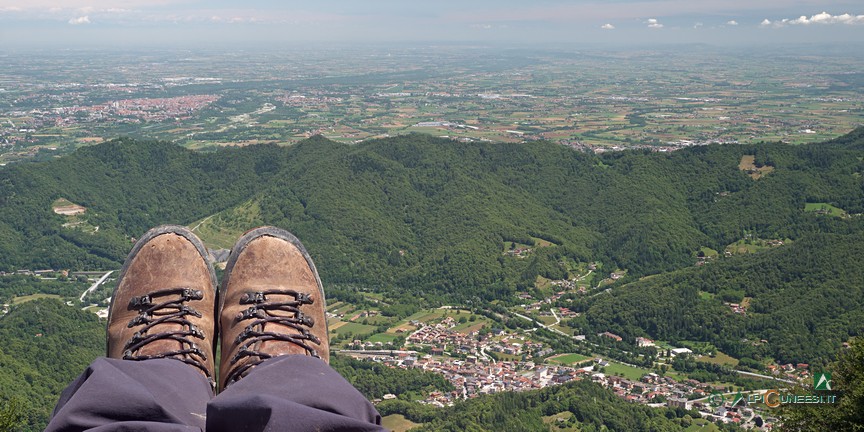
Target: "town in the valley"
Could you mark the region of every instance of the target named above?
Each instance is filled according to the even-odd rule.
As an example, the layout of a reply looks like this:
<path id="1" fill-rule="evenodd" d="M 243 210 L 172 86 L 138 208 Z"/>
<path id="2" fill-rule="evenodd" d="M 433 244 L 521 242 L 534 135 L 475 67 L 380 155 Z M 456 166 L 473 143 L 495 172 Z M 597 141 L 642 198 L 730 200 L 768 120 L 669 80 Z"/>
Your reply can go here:
<path id="1" fill-rule="evenodd" d="M 579 316 L 566 307 L 557 306 L 569 296 L 605 292 L 607 285 L 623 275 L 622 269 L 605 274 L 594 264 L 586 264 L 587 273 L 569 280 L 545 281 L 545 285 L 556 288 L 549 297 L 538 299 L 528 293 L 519 293 L 515 299 L 518 305 L 506 309 L 504 314 L 490 310 L 470 310 L 454 306 L 425 309 L 404 318 L 388 317 L 367 305 L 384 303 L 386 298 L 367 292 L 369 303 L 359 306 L 337 300 L 328 305 L 327 313 L 332 347 L 337 354 L 396 368 L 414 368 L 443 375 L 455 387 L 453 391 L 433 391 L 417 402 L 441 407 L 448 406 L 459 400 L 497 392 L 534 390 L 578 380 L 589 380 L 609 389 L 626 401 L 657 407 L 666 406 L 696 412 L 704 419 L 714 422 L 731 423 L 758 430 L 770 430 L 776 420 L 767 404 L 746 402 L 773 389 L 812 383 L 811 369 L 807 364 L 768 365 L 763 373 L 737 371 L 731 367 L 735 360 L 718 352 L 700 354 L 689 348 L 640 337 L 633 341 L 633 345 L 655 355 L 648 366 L 631 364 L 620 359 L 623 355 L 638 359 L 645 355 L 621 350 L 622 337 L 609 331 L 591 335 L 575 334 L 561 321 Z M 62 270 L 22 270 L 0 273 L 0 277 L 31 277 L 46 280 L 76 281 L 83 289 L 78 301 L 68 300 L 69 307 L 81 307 L 105 318 L 117 271 L 70 272 Z M 677 358 L 722 364 L 752 380 L 746 391 L 733 383 L 701 382 L 674 368 Z M 550 345 L 556 339 L 566 339 L 582 353 L 561 352 Z M 502 324 L 500 318 L 509 319 L 523 324 L 515 329 Z M 745 313 L 738 304 L 729 304 L 730 310 Z M 11 305 L 4 303 L 0 314 L 7 312 Z M 385 400 L 398 397 L 392 394 L 383 396 Z M 751 397 L 741 402 L 741 394 Z M 526 254 L 529 250 L 508 253 Z"/>

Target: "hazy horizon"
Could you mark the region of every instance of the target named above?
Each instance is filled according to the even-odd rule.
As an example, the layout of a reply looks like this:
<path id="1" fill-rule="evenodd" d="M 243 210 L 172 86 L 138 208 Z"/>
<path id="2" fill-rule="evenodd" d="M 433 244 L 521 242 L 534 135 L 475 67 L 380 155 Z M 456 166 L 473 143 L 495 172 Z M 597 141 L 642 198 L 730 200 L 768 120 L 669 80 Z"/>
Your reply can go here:
<path id="1" fill-rule="evenodd" d="M 864 42 L 864 6 L 859 1 L 769 0 L 760 1 L 740 0 L 689 2 L 678 0 L 600 0 L 569 2 L 558 0 L 540 0 L 527 5 L 512 0 L 460 2 L 449 0 L 419 4 L 387 0 L 378 0 L 361 3 L 335 0 L 315 2 L 253 0 L 245 2 L 185 0 L 127 1 L 90 0 L 0 0 L 0 41 L 5 48 L 49 47 L 198 47 L 364 43 L 369 44 L 467 43 L 520 46 L 553 45 L 557 46 L 596 45 L 626 46 L 636 43 L 641 46 L 701 43 L 720 46 L 811 43 L 832 44 L 840 47 Z"/>

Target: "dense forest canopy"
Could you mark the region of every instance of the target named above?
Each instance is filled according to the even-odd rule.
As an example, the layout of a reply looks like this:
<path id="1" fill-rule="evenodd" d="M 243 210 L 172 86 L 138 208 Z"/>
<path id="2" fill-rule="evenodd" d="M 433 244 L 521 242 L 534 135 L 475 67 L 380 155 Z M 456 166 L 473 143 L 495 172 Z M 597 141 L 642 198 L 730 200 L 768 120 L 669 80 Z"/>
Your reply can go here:
<path id="1" fill-rule="evenodd" d="M 630 339 L 641 335 L 671 341 L 705 341 L 740 359 L 826 363 L 847 339 L 864 331 L 864 272 L 861 267 L 864 202 L 864 128 L 823 144 L 796 147 L 779 144 L 696 147 L 668 154 L 633 151 L 594 155 L 543 142 L 520 144 L 459 143 L 417 134 L 347 146 L 316 137 L 291 147 L 257 146 L 198 154 L 167 143 L 124 139 L 86 148 L 51 162 L 23 164 L 0 170 L 0 270 L 36 269 L 105 270 L 118 268 L 135 239 L 152 226 L 168 223 L 188 225 L 209 217 L 231 233 L 268 223 L 297 233 L 314 257 L 326 286 L 363 287 L 386 292 L 395 306 L 415 303 L 484 305 L 491 301 L 511 301 L 517 291 L 532 290 L 538 275 L 554 280 L 568 277 L 568 263 L 598 263 L 605 271 L 626 270 L 625 278 L 594 294 L 573 299 L 572 307 L 584 314 L 569 324 L 577 332 L 611 331 Z M 25 422 L 35 431 L 43 424 L 60 390 L 104 349 L 104 326 L 94 315 L 52 300 L 38 300 L 15 307 L 0 320 L 0 403 L 26 398 Z M 488 429 L 501 424 L 522 424 L 526 430 L 543 428 L 542 417 L 569 409 L 582 428 L 673 430 L 688 424 L 687 413 L 671 412 L 661 415 L 614 400 L 607 391 L 581 383 L 531 394 L 485 397 L 442 413 L 384 404 L 381 410 L 413 415 L 432 429 Z M 334 364 L 371 398 L 386 392 L 415 392 L 450 388 L 440 377 L 337 360 Z M 26 277 L 5 276 L 0 285 L 0 297 L 32 294 L 38 285 Z M 758 241 L 775 245 L 746 255 L 722 256 L 728 245 Z M 86 207 L 84 216 L 62 216 L 51 210 L 59 200 Z M 38 286 L 66 297 L 81 286 L 64 282 L 40 282 Z M 523 259 L 504 253 L 514 244 L 534 245 L 534 252 Z M 735 314 L 722 301 L 749 301 L 747 314 Z M 697 266 L 706 250 L 720 251 L 720 258 Z M 755 168 L 742 170 L 743 158 L 750 158 Z"/>
<path id="2" fill-rule="evenodd" d="M 6 315 L 0 317 L 0 408 L 13 400 L 22 418 L 23 430 L 36 431 L 44 429 L 49 415 L 57 401 L 60 393 L 71 381 L 81 373 L 90 362 L 105 351 L 105 333 L 104 322 L 100 322 L 96 315 L 64 304 L 57 300 L 47 299 L 32 301 L 14 308 Z"/>
<path id="3" fill-rule="evenodd" d="M 263 223 L 283 227 L 297 234 L 312 252 L 325 283 L 354 284 L 388 291 L 406 302 L 421 298 L 433 303 L 483 302 L 510 298 L 518 290 L 532 290 L 537 275 L 556 280 L 567 276 L 566 262 L 600 262 L 604 268 L 627 270 L 626 285 L 612 291 L 613 296 L 581 300 L 578 307 L 586 313 L 585 330 L 617 330 L 627 336 L 645 335 L 668 339 L 703 339 L 744 356 L 770 355 L 784 361 L 813 361 L 861 330 L 862 276 L 856 269 L 864 209 L 862 129 L 846 137 L 819 145 L 797 146 L 769 143 L 754 146 L 720 145 L 696 147 L 668 154 L 632 150 L 595 156 L 545 142 L 522 144 L 463 143 L 417 135 L 371 141 L 351 147 L 316 137 L 291 147 L 257 146 L 198 154 L 167 143 L 124 139 L 86 148 L 52 162 L 19 165 L 0 171 L 0 269 L 36 268 L 107 269 L 119 267 L 133 240 L 151 226 L 167 223 L 189 224 L 210 216 L 238 232 Z M 727 245 L 749 239 L 784 241 L 789 244 L 755 256 L 734 257 L 696 269 L 697 254 L 705 248 L 722 252 Z M 87 208 L 88 231 L 66 226 L 68 217 L 52 213 L 52 203 L 61 198 Z M 751 314 L 732 317 L 719 300 L 731 291 L 752 298 Z M 545 242 L 524 260 L 503 253 L 508 244 L 532 244 Z M 829 206 L 843 212 L 842 218 L 804 210 L 809 205 Z M 815 345 L 795 339 L 802 331 L 820 337 Z M 742 340 L 768 340 L 768 346 L 745 348 Z M 753 160 L 751 172 L 740 168 L 746 156 Z M 699 293 L 721 294 L 709 302 Z"/>

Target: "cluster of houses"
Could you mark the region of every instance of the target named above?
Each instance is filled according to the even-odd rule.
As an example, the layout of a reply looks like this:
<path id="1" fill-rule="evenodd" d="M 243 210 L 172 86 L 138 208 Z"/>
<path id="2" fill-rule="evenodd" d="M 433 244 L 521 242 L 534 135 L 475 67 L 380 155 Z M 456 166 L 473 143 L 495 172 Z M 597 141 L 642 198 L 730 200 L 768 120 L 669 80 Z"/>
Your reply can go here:
<path id="1" fill-rule="evenodd" d="M 80 277 L 84 277 L 89 280 L 93 281 L 104 275 L 105 271 L 75 271 L 63 270 L 45 269 L 39 270 L 23 269 L 19 269 L 11 272 L 0 271 L 0 277 L 13 276 L 32 276 L 47 279 L 51 279 L 58 275 L 74 279 Z"/>
<path id="2" fill-rule="evenodd" d="M 692 404 L 687 400 L 692 394 L 700 397 L 707 396 L 713 391 L 712 387 L 694 380 L 690 380 L 679 382 L 671 378 L 652 373 L 644 375 L 637 381 L 618 376 L 608 375 L 596 372 L 591 372 L 592 366 L 581 369 L 586 372 L 591 380 L 609 389 L 619 396 L 629 401 L 638 403 L 664 405 L 692 409 Z M 598 364 L 602 365 L 603 361 L 599 360 Z"/>
<path id="3" fill-rule="evenodd" d="M 562 279 L 564 280 L 557 280 L 551 281 L 551 285 L 557 286 L 566 291 L 567 290 L 573 290 L 577 289 L 576 281 L 572 280 Z"/>
<path id="4" fill-rule="evenodd" d="M 809 369 L 809 364 L 805 363 L 800 363 L 794 364 L 788 363 L 790 364 L 778 365 L 772 364 L 767 366 L 768 372 L 772 375 L 790 380 L 801 381 L 805 381 L 811 377 Z"/>
<path id="5" fill-rule="evenodd" d="M 457 389 L 449 392 L 435 391 L 423 402 L 438 406 L 450 406 L 457 400 L 497 392 L 534 390 L 575 380 L 587 379 L 606 387 L 623 399 L 636 403 L 699 410 L 704 417 L 717 421 L 742 424 L 751 421 L 755 415 L 752 409 L 745 407 L 734 407 L 727 403 L 722 406 L 711 406 L 707 398 L 714 393 L 726 389 L 692 380 L 679 381 L 653 373 L 644 374 L 638 381 L 598 372 L 597 367 L 609 366 L 609 362 L 598 358 L 583 367 L 543 364 L 527 361 L 496 361 L 488 356 L 489 351 L 513 355 L 534 352 L 537 357 L 551 354 L 551 350 L 518 334 L 507 334 L 500 330 L 481 336 L 476 331 L 466 335 L 452 330 L 458 324 L 451 316 L 436 324 L 428 325 L 421 322 L 411 322 L 418 328 L 407 337 L 408 344 L 430 347 L 429 354 L 422 354 L 415 351 L 359 351 L 348 354 L 383 363 L 395 368 L 416 368 L 442 374 Z M 693 353 L 688 348 L 676 348 L 669 351 L 671 356 Z M 653 340 L 641 337 L 636 340 L 638 346 L 656 346 Z M 604 331 L 600 336 L 621 340 L 620 336 Z"/>
<path id="6" fill-rule="evenodd" d="M 45 277 L 53 275 L 59 273 L 68 276 L 68 271 L 64 270 L 54 270 L 50 269 L 40 270 L 20 269 L 15 271 L 11 272 L 0 271 L 0 277 L 20 275 L 29 276 Z"/>
<path id="7" fill-rule="evenodd" d="M 737 314 L 746 315 L 747 311 L 746 307 L 738 303 L 732 303 L 724 302 L 724 304 L 730 308 L 732 312 Z"/>
<path id="8" fill-rule="evenodd" d="M 533 253 L 533 248 L 529 248 L 525 247 L 527 248 L 517 248 L 509 250 L 506 252 L 509 256 L 510 255 L 514 256 L 518 258 L 524 258 Z"/>
<path id="9" fill-rule="evenodd" d="M 447 317 L 439 323 L 430 326 L 417 321 L 410 322 L 419 328 L 409 335 L 406 340 L 408 344 L 430 347 L 432 355 L 442 355 L 446 353 L 468 355 L 472 354 L 487 358 L 486 352 L 493 352 L 530 358 L 544 356 L 551 354 L 552 350 L 541 343 L 532 341 L 521 335 L 507 333 L 500 329 L 493 329 L 490 334 L 482 335 L 475 331 L 465 334 L 452 330 L 458 323 L 451 317 Z"/>
<path id="10" fill-rule="evenodd" d="M 50 113 L 46 112 L 42 113 L 45 119 L 53 119 L 57 125 L 73 125 L 79 122 L 83 113 L 87 115 L 87 121 L 109 121 L 137 123 L 144 121 L 174 121 L 182 119 L 187 119 L 195 112 L 200 110 L 219 99 L 217 95 L 190 95 L 165 98 L 143 98 L 116 100 L 103 104 L 84 106 L 75 105 L 50 109 Z"/>
<path id="11" fill-rule="evenodd" d="M 304 95 L 292 93 L 277 98 L 277 100 L 282 102 L 290 106 L 294 106 L 312 108 L 319 108 L 326 107 L 331 104 L 338 104 L 343 102 L 343 98 L 339 97 L 330 96 L 324 93 L 315 92 L 309 95 Z"/>
<path id="12" fill-rule="evenodd" d="M 562 384 L 586 375 L 585 371 L 563 366 L 535 364 L 534 362 L 502 361 L 497 362 L 469 355 L 465 360 L 430 355 L 414 356 L 404 353 L 394 357 L 382 351 L 380 356 L 363 356 L 364 359 L 380 362 L 396 368 L 415 368 L 442 374 L 457 389 L 450 392 L 432 392 L 424 402 L 442 407 L 452 405 L 456 400 L 472 398 L 482 394 L 488 394 L 506 391 L 522 391 L 539 389 L 552 385 Z"/>
<path id="13" fill-rule="evenodd" d="M 618 396 L 628 401 L 657 407 L 664 406 L 698 410 L 703 417 L 716 421 L 740 424 L 752 421 L 757 414 L 753 409 L 745 406 L 734 406 L 730 403 L 714 406 L 708 400 L 710 395 L 726 389 L 692 380 L 679 381 L 653 373 L 645 374 L 638 380 L 596 372 L 595 367 L 610 364 L 602 359 L 594 359 L 595 364 L 580 368 L 515 361 L 493 361 L 471 355 L 464 360 L 454 358 L 419 354 L 412 351 L 387 352 L 380 351 L 372 355 L 361 355 L 364 359 L 379 362 L 395 368 L 415 368 L 442 374 L 456 389 L 448 392 L 437 391 L 430 393 L 423 402 L 440 407 L 452 405 L 455 401 L 498 392 L 535 390 L 576 380 L 590 380 L 610 390 Z M 763 428 L 770 428 L 771 424 L 765 424 Z"/>
<path id="14" fill-rule="evenodd" d="M 551 303 L 558 300 L 563 296 L 564 292 L 558 292 L 553 295 L 549 298 L 537 301 L 533 301 L 533 297 L 529 294 L 525 293 L 517 295 L 520 299 L 533 302 L 521 305 L 526 311 L 538 311 L 542 314 Z"/>
<path id="15" fill-rule="evenodd" d="M 610 152 L 615 152 L 627 150 L 640 149 L 663 153 L 672 152 L 694 146 L 702 146 L 717 143 L 737 143 L 737 140 L 723 140 L 715 139 L 704 141 L 698 141 L 681 140 L 669 142 L 660 145 L 631 143 L 627 145 L 618 146 L 616 145 L 611 146 L 602 144 L 594 144 L 578 140 L 566 139 L 560 140 L 559 138 L 558 143 L 565 146 L 572 148 L 581 152 L 599 154 Z M 541 134 L 545 136 L 549 134 Z"/>

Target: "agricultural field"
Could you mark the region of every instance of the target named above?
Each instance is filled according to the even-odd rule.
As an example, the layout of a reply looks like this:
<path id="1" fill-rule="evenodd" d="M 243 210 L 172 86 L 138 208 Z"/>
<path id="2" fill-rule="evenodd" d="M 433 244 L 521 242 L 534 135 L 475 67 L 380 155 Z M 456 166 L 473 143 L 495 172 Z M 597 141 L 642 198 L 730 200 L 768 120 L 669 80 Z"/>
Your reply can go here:
<path id="1" fill-rule="evenodd" d="M 376 328 L 372 326 L 356 323 L 344 321 L 331 328 L 331 333 L 342 336 L 352 335 L 356 338 L 361 338 L 373 334 Z"/>
<path id="2" fill-rule="evenodd" d="M 753 254 L 793 242 L 789 239 L 775 239 L 771 240 L 751 238 L 745 238 L 729 245 L 725 248 L 725 253 L 728 255 Z"/>
<path id="3" fill-rule="evenodd" d="M 840 208 L 834 206 L 828 203 L 806 203 L 805 206 L 804 211 L 833 217 L 848 217 L 848 213 L 844 210 Z"/>
<path id="4" fill-rule="evenodd" d="M 651 54 L 623 51 L 570 52 L 547 51 L 478 53 L 469 48 L 439 47 L 434 54 L 410 49 L 388 49 L 385 56 L 375 48 L 261 52 L 202 51 L 200 62 L 181 62 L 184 52 L 168 52 L 140 61 L 131 56 L 33 53 L 5 58 L 0 75 L 21 77 L 4 83 L 0 107 L 0 166 L 28 159 L 44 160 L 120 136 L 167 140 L 202 152 L 224 147 L 268 144 L 289 145 L 317 134 L 345 144 L 381 137 L 420 133 L 467 142 L 519 142 L 546 140 L 597 153 L 636 147 L 664 151 L 712 143 L 753 143 L 777 140 L 793 144 L 817 143 L 847 133 L 859 124 L 864 100 L 844 72 L 864 69 L 864 59 L 856 56 L 829 57 L 818 50 L 805 53 L 797 46 L 734 56 L 712 49 L 665 51 Z M 756 179 L 770 173 L 771 166 L 755 167 L 755 156 L 740 163 Z M 202 225 L 203 232 L 224 248 L 232 232 L 209 231 Z M 127 83 L 110 72 L 119 68 L 141 71 Z M 303 73 L 273 74 L 299 61 L 304 64 Z M 534 239 L 536 248 L 554 244 L 550 240 Z M 415 65 L 433 61 L 436 68 L 418 69 Z M 789 66 L 779 70 L 773 66 L 779 62 Z M 45 63 L 59 66 L 44 71 Z M 669 64 L 685 65 L 670 70 Z"/>
<path id="5" fill-rule="evenodd" d="M 709 292 L 699 291 L 699 295 L 700 299 L 704 300 L 709 301 L 715 298 L 716 296 L 717 295 Z"/>
<path id="6" fill-rule="evenodd" d="M 429 325 L 436 325 L 449 317 L 454 321 L 450 330 L 457 333 L 466 334 L 479 331 L 484 328 L 493 328 L 493 324 L 489 319 L 481 315 L 472 314 L 469 310 L 442 308 L 421 310 L 403 319 L 397 319 L 380 315 L 379 311 L 367 309 L 343 302 L 337 301 L 328 305 L 328 323 L 332 344 L 337 347 L 347 347 L 354 339 L 375 344 L 380 343 L 386 345 L 404 339 L 419 327 L 414 322 Z"/>
<path id="7" fill-rule="evenodd" d="M 643 376 L 653 372 L 652 370 L 630 366 L 615 362 L 610 361 L 608 366 L 605 366 L 605 375 L 611 375 L 622 376 L 630 380 L 637 381 Z"/>
<path id="8" fill-rule="evenodd" d="M 397 414 L 393 415 L 382 417 L 382 426 L 394 432 L 404 432 L 421 425 L 413 422 L 407 419 L 401 414 Z"/>
<path id="9" fill-rule="evenodd" d="M 61 299 L 61 295 L 43 294 L 34 294 L 30 295 L 17 297 L 14 297 L 11 301 L 11 305 L 19 305 L 31 301 L 46 298 Z"/>
<path id="10" fill-rule="evenodd" d="M 260 208 L 257 201 L 252 200 L 230 209 L 207 217 L 189 224 L 188 228 L 196 234 L 209 248 L 230 250 L 238 239 L 251 226 L 258 226 L 263 223 L 259 220 Z"/>
<path id="11" fill-rule="evenodd" d="M 547 425 L 550 429 L 550 430 L 562 432 L 578 432 L 580 429 L 574 425 L 570 425 L 570 421 L 573 416 L 573 413 L 569 411 L 565 411 L 560 413 L 543 417 L 543 423 Z"/>
<path id="12" fill-rule="evenodd" d="M 743 155 L 739 165 L 739 169 L 749 174 L 753 180 L 758 180 L 774 171 L 773 167 L 769 165 L 757 166 L 754 155 Z"/>
<path id="13" fill-rule="evenodd" d="M 718 351 L 712 356 L 703 356 L 697 357 L 697 361 L 722 365 L 733 367 L 738 366 L 739 360 L 719 351 Z"/>
<path id="14" fill-rule="evenodd" d="M 562 354 L 551 357 L 547 359 L 547 362 L 559 364 L 568 366 L 583 362 L 592 358 L 580 354 L 571 353 L 567 354 Z"/>

